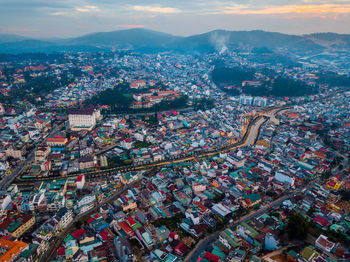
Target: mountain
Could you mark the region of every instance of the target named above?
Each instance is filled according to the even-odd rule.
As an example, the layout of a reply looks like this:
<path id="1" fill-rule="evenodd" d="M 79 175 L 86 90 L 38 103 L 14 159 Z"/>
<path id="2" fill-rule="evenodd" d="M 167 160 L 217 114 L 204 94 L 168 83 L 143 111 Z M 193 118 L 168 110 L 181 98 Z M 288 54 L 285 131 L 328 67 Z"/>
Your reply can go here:
<path id="1" fill-rule="evenodd" d="M 8 43 L 13 42 L 20 41 L 28 39 L 30 39 L 29 37 L 19 36 L 20 35 L 6 34 L 0 34 L 0 43 Z"/>
<path id="2" fill-rule="evenodd" d="M 181 40 L 176 44 L 180 48 L 185 48 L 189 50 L 206 51 L 219 51 L 225 48 L 232 48 L 245 49 L 249 50 L 255 48 L 283 49 L 303 51 L 307 46 L 307 50 L 318 51 L 322 50 L 323 47 L 301 36 L 284 34 L 280 33 L 268 32 L 259 30 L 249 31 L 234 31 L 216 30 L 207 33 L 191 36 Z"/>
<path id="3" fill-rule="evenodd" d="M 73 45 L 87 45 L 101 47 L 114 47 L 124 49 L 147 50 L 160 50 L 158 51 L 166 50 L 170 44 L 182 38 L 177 36 L 176 36 L 151 30 L 143 29 L 130 29 L 128 30 L 121 30 L 117 31 L 107 32 L 94 33 L 71 39 L 66 40 L 66 44 Z"/>
<path id="4" fill-rule="evenodd" d="M 330 33 L 317 33 L 306 35 L 304 36 L 312 41 L 319 44 L 325 47 L 338 48 L 350 48 L 350 35 L 348 34 L 340 34 L 332 33 L 328 32 Z"/>
<path id="5" fill-rule="evenodd" d="M 321 33 L 305 35 L 291 35 L 260 30 L 248 31 L 233 31 L 217 30 L 187 37 L 182 37 L 145 29 L 130 29 L 108 32 L 102 32 L 89 34 L 74 38 L 62 39 L 37 40 L 22 38 L 18 36 L 8 35 L 0 38 L 0 52 L 16 53 L 25 52 L 84 51 L 111 50 L 111 48 L 133 50 L 141 52 L 151 52 L 174 51 L 183 53 L 186 52 L 195 52 L 200 53 L 224 50 L 226 48 L 249 51 L 254 50 L 266 50 L 288 52 L 295 54 L 303 54 L 307 53 L 316 54 L 328 49 L 345 49 L 350 50 L 350 35 L 345 35 L 330 33 Z"/>
<path id="6" fill-rule="evenodd" d="M 63 52 L 91 52 L 103 50 L 97 47 L 90 45 L 70 45 L 68 44 L 60 45 L 53 42 L 38 40 L 22 40 L 24 41 L 19 41 L 8 43 L 0 43 L 0 53 L 16 53 L 14 54 L 23 53 L 42 53 Z"/>

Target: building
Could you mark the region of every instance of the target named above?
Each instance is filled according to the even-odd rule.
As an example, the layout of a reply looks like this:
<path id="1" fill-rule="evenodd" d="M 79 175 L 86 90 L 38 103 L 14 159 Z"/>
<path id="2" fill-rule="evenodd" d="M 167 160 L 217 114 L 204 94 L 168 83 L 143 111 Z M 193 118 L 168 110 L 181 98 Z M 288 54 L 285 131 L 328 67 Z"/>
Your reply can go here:
<path id="1" fill-rule="evenodd" d="M 61 209 L 60 209 L 53 218 L 53 219 L 56 223 L 56 230 L 59 230 L 65 228 L 73 219 L 73 214 L 71 210 L 69 210 L 65 207 Z"/>
<path id="2" fill-rule="evenodd" d="M 26 152 L 26 148 L 21 146 L 10 146 L 10 147 L 6 149 L 5 154 L 6 152 L 6 156 L 16 158 L 14 159 L 19 159 L 23 157 Z"/>
<path id="3" fill-rule="evenodd" d="M 276 172 L 275 174 L 275 178 L 277 181 L 282 183 L 288 186 L 289 187 L 293 187 L 295 182 L 295 177 L 281 172 Z"/>
<path id="4" fill-rule="evenodd" d="M 253 105 L 256 106 L 262 107 L 266 107 L 267 105 L 267 98 L 263 97 L 254 97 Z"/>
<path id="5" fill-rule="evenodd" d="M 8 194 L 1 194 L 0 197 L 0 209 L 3 210 L 8 206 L 11 201 L 11 196 Z"/>
<path id="6" fill-rule="evenodd" d="M 16 260 L 22 252 L 29 249 L 29 245 L 28 244 L 21 241 L 13 241 L 7 240 L 3 238 L 0 238 L 0 251 L 1 249 L 0 256 L 0 262 L 7 262 L 16 261 Z"/>
<path id="7" fill-rule="evenodd" d="M 46 141 L 47 145 L 52 147 L 57 146 L 62 147 L 66 145 L 68 141 L 68 139 L 66 137 L 62 136 L 55 136 L 50 138 L 49 139 L 48 137 Z"/>
<path id="8" fill-rule="evenodd" d="M 331 252 L 334 247 L 335 247 L 335 243 L 330 241 L 329 241 L 327 237 L 321 234 L 317 239 L 315 242 L 315 246 L 320 249 L 327 252 Z"/>
<path id="9" fill-rule="evenodd" d="M 48 146 L 39 146 L 36 152 L 35 153 L 35 161 L 45 161 L 49 154 L 50 154 L 51 150 L 52 149 Z"/>
<path id="10" fill-rule="evenodd" d="M 8 215 L 0 225 L 0 230 L 1 230 L 3 234 L 9 234 L 15 238 L 17 239 L 21 236 L 35 224 L 35 217 L 31 215 L 20 213 L 16 215 Z"/>
<path id="11" fill-rule="evenodd" d="M 142 80 L 138 80 L 131 82 L 130 87 L 130 88 L 137 89 L 142 89 L 146 87 L 146 81 Z"/>
<path id="12" fill-rule="evenodd" d="M 247 105 L 252 105 L 253 101 L 253 97 L 252 96 L 240 95 L 239 102 L 240 100 L 240 104 Z"/>
<path id="13" fill-rule="evenodd" d="M 86 156 L 80 158 L 79 161 L 79 167 L 81 170 L 93 168 L 94 166 L 94 157 L 90 155 L 86 155 Z"/>
<path id="14" fill-rule="evenodd" d="M 91 105 L 81 109 L 73 109 L 68 112 L 68 116 L 69 124 L 70 129 L 74 131 L 87 130 L 92 130 L 92 129 L 101 118 L 100 110 Z"/>
<path id="15" fill-rule="evenodd" d="M 76 183 L 77 189 L 82 189 L 84 187 L 85 181 L 85 176 L 82 174 L 78 176 L 76 180 Z"/>
<path id="16" fill-rule="evenodd" d="M 136 257 L 134 255 L 130 244 L 126 237 L 118 237 L 114 238 L 114 242 L 115 248 L 117 252 L 119 259 L 119 261 L 124 262 L 131 262 L 136 261 Z"/>

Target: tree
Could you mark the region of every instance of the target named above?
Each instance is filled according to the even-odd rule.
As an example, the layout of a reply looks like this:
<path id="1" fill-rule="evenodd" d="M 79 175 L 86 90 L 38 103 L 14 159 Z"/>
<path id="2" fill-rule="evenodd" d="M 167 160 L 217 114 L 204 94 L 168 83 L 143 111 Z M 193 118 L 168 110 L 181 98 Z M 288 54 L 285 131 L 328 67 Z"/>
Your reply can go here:
<path id="1" fill-rule="evenodd" d="M 287 224 L 286 231 L 290 239 L 294 239 L 303 240 L 306 238 L 309 231 L 309 226 L 307 221 L 303 216 L 298 213 L 293 213 L 289 216 Z"/>

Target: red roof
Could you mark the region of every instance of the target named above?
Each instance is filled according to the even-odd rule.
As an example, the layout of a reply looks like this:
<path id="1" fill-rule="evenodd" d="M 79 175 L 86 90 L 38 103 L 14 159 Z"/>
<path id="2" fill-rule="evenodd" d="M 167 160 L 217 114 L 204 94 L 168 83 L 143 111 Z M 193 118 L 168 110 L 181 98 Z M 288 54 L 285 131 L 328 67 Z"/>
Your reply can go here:
<path id="1" fill-rule="evenodd" d="M 94 221 L 96 220 L 94 218 L 90 218 L 87 222 L 89 224 L 93 222 Z"/>
<path id="2" fill-rule="evenodd" d="M 66 247 L 62 246 L 57 250 L 57 255 L 60 256 L 65 256 L 65 248 Z"/>
<path id="3" fill-rule="evenodd" d="M 188 251 L 189 247 L 183 242 L 179 242 L 176 246 L 175 249 L 177 252 L 183 254 Z"/>
<path id="4" fill-rule="evenodd" d="M 134 217 L 128 217 L 127 220 L 128 224 L 131 226 L 135 225 L 136 223 L 134 219 L 132 218 Z"/>
<path id="5" fill-rule="evenodd" d="M 70 234 L 76 239 L 78 238 L 86 232 L 86 230 L 81 228 L 76 230 L 72 233 Z"/>
<path id="6" fill-rule="evenodd" d="M 103 230 L 104 231 L 99 232 L 99 234 L 101 238 L 104 242 L 108 241 L 110 238 L 108 233 L 107 232 Z"/>
<path id="7" fill-rule="evenodd" d="M 325 227 L 329 225 L 330 224 L 328 220 L 325 218 L 320 216 L 316 216 L 313 220 L 314 222 L 319 224 L 323 227 Z"/>
<path id="8" fill-rule="evenodd" d="M 209 259 L 209 260 L 214 262 L 218 262 L 220 261 L 220 257 L 213 254 L 209 252 L 206 252 L 205 257 L 205 258 Z"/>
<path id="9" fill-rule="evenodd" d="M 134 232 L 132 230 L 125 221 L 121 222 L 120 221 L 119 225 L 126 233 L 130 235 L 131 234 Z"/>
<path id="10" fill-rule="evenodd" d="M 81 182 L 84 176 L 83 174 L 82 174 L 78 176 L 76 182 Z"/>

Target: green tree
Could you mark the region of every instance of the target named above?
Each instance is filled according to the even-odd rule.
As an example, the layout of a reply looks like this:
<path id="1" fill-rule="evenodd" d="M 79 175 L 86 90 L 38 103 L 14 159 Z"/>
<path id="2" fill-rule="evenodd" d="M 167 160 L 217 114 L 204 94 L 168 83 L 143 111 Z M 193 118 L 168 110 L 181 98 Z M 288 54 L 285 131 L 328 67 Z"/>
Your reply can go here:
<path id="1" fill-rule="evenodd" d="M 305 218 L 301 215 L 298 213 L 293 213 L 289 216 L 287 224 L 286 231 L 290 239 L 294 239 L 303 240 L 306 238 L 309 231 L 309 225 Z"/>

